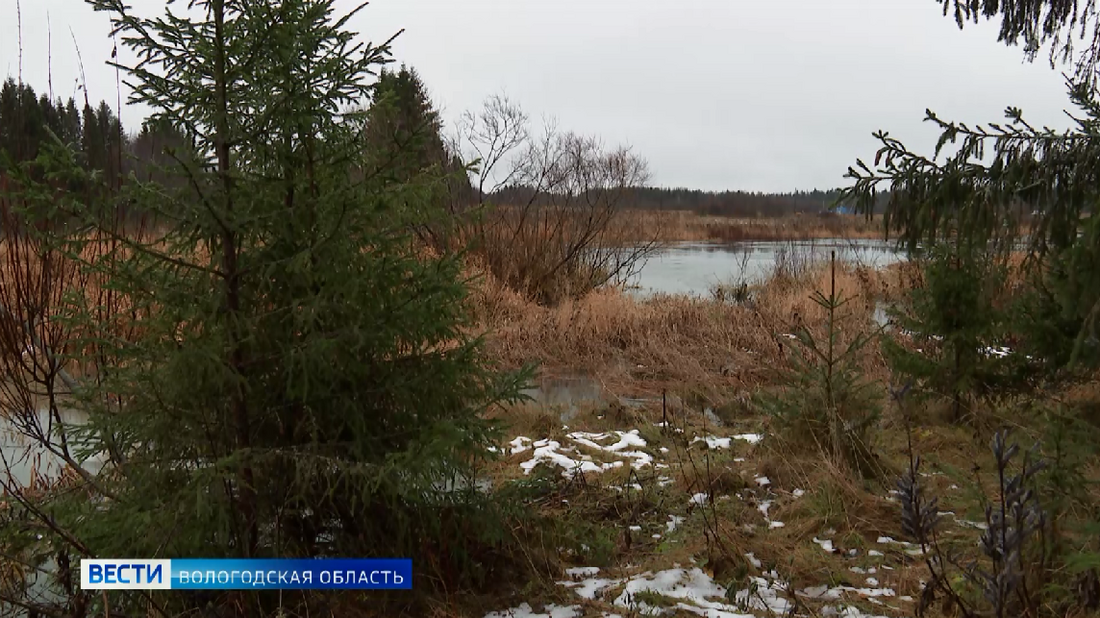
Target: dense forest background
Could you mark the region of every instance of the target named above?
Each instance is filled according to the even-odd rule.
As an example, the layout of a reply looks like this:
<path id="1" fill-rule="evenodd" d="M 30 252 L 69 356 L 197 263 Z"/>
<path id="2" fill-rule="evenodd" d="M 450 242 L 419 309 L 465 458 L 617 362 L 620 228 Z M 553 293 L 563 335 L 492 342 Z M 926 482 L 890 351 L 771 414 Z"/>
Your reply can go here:
<path id="1" fill-rule="evenodd" d="M 35 160 L 51 130 L 63 143 L 72 145 L 86 169 L 101 172 L 107 179 L 121 179 L 133 172 L 142 180 L 170 180 L 158 177 L 158 170 L 163 167 L 166 147 L 189 145 L 183 132 L 169 126 L 146 122 L 135 132 L 123 127 L 115 110 L 104 100 L 93 106 L 87 98 L 80 104 L 74 98 L 52 100 L 46 93 L 37 93 L 32 86 L 9 78 L 0 89 L 0 151 L 6 151 L 12 160 L 0 162 L 0 176 L 6 165 Z M 770 193 L 735 191 L 714 192 L 682 188 L 642 187 L 626 189 L 620 203 L 624 209 L 690 211 L 702 215 L 736 217 L 775 217 L 801 213 L 820 213 L 835 207 L 842 212 L 850 210 L 846 204 L 836 204 L 841 192 L 836 189 Z M 500 204 L 528 203 L 533 190 L 520 186 L 504 188 L 488 196 L 489 201 Z"/>

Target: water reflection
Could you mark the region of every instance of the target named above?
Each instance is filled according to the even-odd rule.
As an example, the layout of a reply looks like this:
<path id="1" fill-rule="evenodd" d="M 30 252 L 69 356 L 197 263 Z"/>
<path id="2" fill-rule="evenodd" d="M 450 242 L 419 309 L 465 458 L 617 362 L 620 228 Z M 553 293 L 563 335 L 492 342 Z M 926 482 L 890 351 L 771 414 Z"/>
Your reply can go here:
<path id="1" fill-rule="evenodd" d="M 762 282 L 773 272 L 778 258 L 794 256 L 795 260 L 821 262 L 828 260 L 831 251 L 835 251 L 838 259 L 874 268 L 879 268 L 904 259 L 904 255 L 897 252 L 893 244 L 884 241 L 866 240 L 825 239 L 805 241 L 749 242 L 726 244 L 692 242 L 672 243 L 654 254 L 627 283 L 633 294 L 642 297 L 663 294 L 707 295 L 712 287 L 718 284 L 744 281 L 750 284 Z"/>
<path id="2" fill-rule="evenodd" d="M 7 418 L 0 417 L 0 452 L 3 458 L 0 462 L 0 474 L 8 482 L 20 487 L 26 487 L 32 485 L 32 477 L 49 480 L 56 479 L 68 465 L 61 458 L 45 449 L 38 441 L 25 435 Z M 88 418 L 83 413 L 71 410 L 59 410 L 62 423 L 72 425 L 83 423 Z M 52 425 L 49 410 L 38 410 L 35 414 L 35 421 L 43 433 L 49 432 Z M 91 460 L 84 463 L 84 468 L 93 473 L 97 472 L 102 465 L 102 460 Z"/>
<path id="3" fill-rule="evenodd" d="M 546 408 L 557 408 L 561 410 L 561 418 L 563 422 L 569 422 L 575 417 L 581 407 L 603 401 L 605 397 L 604 389 L 598 382 L 587 376 L 581 375 L 568 375 L 566 376 L 544 376 L 538 379 L 535 386 L 522 392 L 534 400 L 534 404 Z"/>

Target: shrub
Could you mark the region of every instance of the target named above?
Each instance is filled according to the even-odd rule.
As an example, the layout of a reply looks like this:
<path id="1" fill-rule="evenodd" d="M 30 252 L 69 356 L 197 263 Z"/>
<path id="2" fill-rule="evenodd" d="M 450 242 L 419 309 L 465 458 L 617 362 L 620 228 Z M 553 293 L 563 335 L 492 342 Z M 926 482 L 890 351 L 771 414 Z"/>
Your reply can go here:
<path id="1" fill-rule="evenodd" d="M 870 432 L 879 412 L 879 396 L 873 384 L 864 379 L 859 368 L 860 356 L 878 334 L 857 334 L 844 344 L 844 335 L 839 327 L 839 310 L 852 299 L 838 296 L 835 285 L 835 255 L 834 251 L 830 292 L 828 297 L 817 290 L 810 298 L 826 311 L 825 337 L 819 341 L 804 324 L 792 336 L 797 346 L 792 346 L 791 367 L 779 371 L 778 380 L 783 388 L 777 393 L 765 394 L 757 398 L 759 405 L 779 423 L 784 439 L 813 443 L 839 463 L 845 463 L 864 474 L 872 475 L 878 473 L 872 448 Z"/>

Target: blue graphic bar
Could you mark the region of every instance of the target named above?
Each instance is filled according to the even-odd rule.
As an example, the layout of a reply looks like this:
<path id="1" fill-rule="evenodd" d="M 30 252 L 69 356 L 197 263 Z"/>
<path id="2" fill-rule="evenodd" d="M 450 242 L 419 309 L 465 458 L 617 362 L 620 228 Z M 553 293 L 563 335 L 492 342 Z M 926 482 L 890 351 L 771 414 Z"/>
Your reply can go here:
<path id="1" fill-rule="evenodd" d="M 303 590 L 349 589 L 360 590 L 410 590 L 412 586 L 412 559 L 115 559 L 83 559 L 81 563 L 81 589 L 147 590 L 152 589 L 193 590 L 242 590 L 246 589 Z"/>

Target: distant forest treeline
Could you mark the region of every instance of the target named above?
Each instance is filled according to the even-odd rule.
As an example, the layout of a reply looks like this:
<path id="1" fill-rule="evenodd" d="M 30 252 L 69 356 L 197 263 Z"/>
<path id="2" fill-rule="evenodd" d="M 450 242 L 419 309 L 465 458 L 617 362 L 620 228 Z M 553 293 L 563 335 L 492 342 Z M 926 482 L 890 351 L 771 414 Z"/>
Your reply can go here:
<path id="1" fill-rule="evenodd" d="M 766 193 L 735 191 L 711 192 L 681 188 L 647 188 L 634 189 L 624 203 L 633 208 L 656 210 L 686 210 L 705 215 L 737 217 L 759 217 L 780 216 L 798 213 L 819 213 L 833 206 L 840 194 L 840 189 L 804 191 L 785 193 Z M 845 212 L 850 208 L 841 204 L 840 209 Z"/>
<path id="2" fill-rule="evenodd" d="M 48 137 L 47 128 L 72 148 L 88 170 L 100 172 L 108 179 L 120 179 L 134 173 L 143 180 L 155 179 L 170 183 L 172 179 L 158 178 L 160 166 L 168 162 L 165 148 L 169 146 L 188 146 L 188 141 L 184 135 L 170 127 L 145 123 L 138 132 L 126 132 L 112 107 L 104 101 L 93 107 L 87 100 L 81 107 L 72 97 L 66 102 L 36 93 L 32 86 L 8 78 L 0 89 L 0 152 L 6 152 L 8 165 L 35 159 Z M 618 200 L 623 209 L 691 211 L 703 215 L 737 217 L 773 217 L 801 213 L 819 213 L 830 208 L 840 194 L 838 189 L 775 193 L 733 191 L 715 192 L 678 188 L 645 187 L 624 189 Z M 523 187 L 510 187 L 489 196 L 490 201 L 500 204 L 526 203 L 533 192 Z M 5 160 L 0 157 L 0 176 L 4 175 Z"/>
<path id="3" fill-rule="evenodd" d="M 816 214 L 833 208 L 840 193 L 840 189 L 804 191 L 785 193 L 767 193 L 736 191 L 717 192 L 677 188 L 642 187 L 619 189 L 619 202 L 624 209 L 680 211 L 694 212 L 702 215 L 744 218 L 775 217 L 801 213 Z M 534 192 L 526 187 L 510 187 L 501 190 L 489 197 L 492 202 L 502 204 L 522 204 L 527 202 Z M 880 212 L 886 198 L 885 194 L 880 196 L 875 212 Z M 841 204 L 836 206 L 839 212 L 850 212 L 851 206 Z M 542 197 L 539 201 L 546 201 L 551 198 Z"/>
<path id="4" fill-rule="evenodd" d="M 72 97 L 66 103 L 60 99 L 53 100 L 45 93 L 37 94 L 32 86 L 8 78 L 0 89 L 0 152 L 4 152 L 7 160 L 0 159 L 0 173 L 4 172 L 3 165 L 32 161 L 39 155 L 51 132 L 63 143 L 71 148 L 87 170 L 99 172 L 111 180 L 136 172 L 143 180 L 155 175 L 156 163 L 164 163 L 164 151 L 166 146 L 186 146 L 187 141 L 183 134 L 165 126 L 157 126 L 147 122 L 136 132 L 126 131 L 111 106 L 103 100 L 93 107 L 86 99 L 81 107 Z"/>

